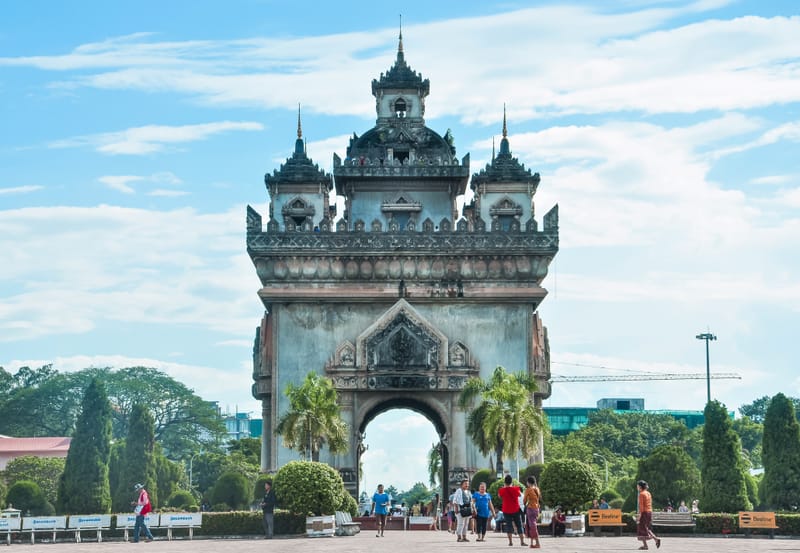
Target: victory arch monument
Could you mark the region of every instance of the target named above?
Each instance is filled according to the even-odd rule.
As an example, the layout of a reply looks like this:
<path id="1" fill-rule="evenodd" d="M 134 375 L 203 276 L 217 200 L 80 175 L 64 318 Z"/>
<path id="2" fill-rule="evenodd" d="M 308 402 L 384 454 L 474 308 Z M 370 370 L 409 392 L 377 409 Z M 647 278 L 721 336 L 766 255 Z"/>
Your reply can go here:
<path id="1" fill-rule="evenodd" d="M 458 395 L 469 377 L 487 378 L 498 364 L 511 371 L 525 370 L 538 381 L 537 406 L 550 395 L 550 365 L 547 333 L 536 311 L 547 293 L 541 284 L 558 249 L 558 210 L 554 206 L 536 223 L 533 199 L 541 179 L 512 156 L 503 115 L 503 135 L 499 151 L 485 168 L 470 176 L 469 154 L 459 158 L 449 129 L 443 136 L 426 126 L 424 116 L 430 83 L 405 62 L 401 35 L 394 65 L 371 84 L 377 112 L 375 127 L 351 137 L 345 160 L 334 154 L 332 176 L 307 158 L 299 118 L 294 152 L 280 168 L 264 176 L 270 204 L 266 223 L 252 207 L 247 208 L 247 248 L 262 286 L 257 293 L 266 309 L 254 342 L 253 396 L 263 403 L 262 471 L 272 471 L 300 455 L 284 447 L 274 432 L 277 419 L 289 406 L 283 392 L 289 382 L 297 385 L 312 371 L 331 378 L 338 393 L 342 416 L 350 427 L 350 449 L 336 456 L 323 449 L 319 458 L 339 470 L 349 491 L 358 496 L 358 469 L 366 427 L 377 415 L 398 407 L 424 414 L 440 435 L 444 485 L 451 485 L 490 465 L 465 432 L 467 415 L 457 407 Z M 331 201 L 333 192 L 345 201 L 342 214 Z M 469 184 L 473 196 L 459 211 Z"/>

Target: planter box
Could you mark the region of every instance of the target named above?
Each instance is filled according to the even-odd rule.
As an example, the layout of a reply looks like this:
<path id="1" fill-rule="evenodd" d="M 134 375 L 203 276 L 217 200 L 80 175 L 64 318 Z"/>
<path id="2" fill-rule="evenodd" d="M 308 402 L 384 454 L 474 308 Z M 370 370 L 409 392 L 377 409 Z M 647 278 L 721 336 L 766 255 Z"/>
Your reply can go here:
<path id="1" fill-rule="evenodd" d="M 335 532 L 335 515 L 324 515 L 322 516 L 306 517 L 306 533 L 307 537 L 315 537 L 334 536 Z"/>
<path id="2" fill-rule="evenodd" d="M 584 515 L 567 515 L 565 522 L 565 536 L 583 536 L 585 533 L 585 520 Z"/>

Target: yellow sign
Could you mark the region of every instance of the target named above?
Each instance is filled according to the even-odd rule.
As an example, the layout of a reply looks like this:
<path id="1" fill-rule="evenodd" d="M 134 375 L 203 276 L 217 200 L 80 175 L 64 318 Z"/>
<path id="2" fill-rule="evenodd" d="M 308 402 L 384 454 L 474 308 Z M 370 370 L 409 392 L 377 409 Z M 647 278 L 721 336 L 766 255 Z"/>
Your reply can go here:
<path id="1" fill-rule="evenodd" d="M 589 526 L 603 526 L 622 525 L 622 513 L 620 509 L 592 509 L 588 511 L 588 520 Z"/>
<path id="2" fill-rule="evenodd" d="M 776 529 L 775 516 L 775 512 L 755 512 L 743 511 L 739 513 L 739 528 L 757 528 Z"/>

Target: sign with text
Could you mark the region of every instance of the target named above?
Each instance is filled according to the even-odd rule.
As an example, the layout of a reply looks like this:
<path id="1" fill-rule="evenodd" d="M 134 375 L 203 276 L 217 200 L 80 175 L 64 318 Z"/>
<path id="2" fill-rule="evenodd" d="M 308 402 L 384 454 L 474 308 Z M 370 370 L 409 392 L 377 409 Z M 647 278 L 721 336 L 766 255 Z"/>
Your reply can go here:
<path id="1" fill-rule="evenodd" d="M 34 531 L 64 529 L 66 526 L 66 516 L 56 516 L 52 517 L 27 517 L 23 518 L 22 530 Z"/>
<path id="2" fill-rule="evenodd" d="M 135 524 L 136 516 L 135 514 L 116 514 L 116 527 L 122 529 L 129 528 L 133 528 Z M 145 522 L 148 527 L 159 527 L 159 514 L 150 512 L 144 518 Z"/>
<path id="3" fill-rule="evenodd" d="M 777 528 L 775 520 L 775 512 L 757 512 L 743 511 L 739 513 L 739 528 L 752 528 L 773 529 Z"/>
<path id="4" fill-rule="evenodd" d="M 588 511 L 588 520 L 589 526 L 622 525 L 622 513 L 620 509 L 592 509 Z"/>
<path id="5" fill-rule="evenodd" d="M 15 518 L 0 518 L 0 532 L 6 532 L 19 531 L 21 528 L 22 519 L 17 517 Z"/>
<path id="6" fill-rule="evenodd" d="M 200 527 L 202 524 L 202 513 L 163 513 L 160 522 L 161 527 L 170 527 L 174 528 L 181 527 Z"/>
<path id="7" fill-rule="evenodd" d="M 111 515 L 104 514 L 102 515 L 73 515 L 69 517 L 68 525 L 68 529 L 72 530 L 79 529 L 95 529 L 99 528 L 106 529 L 110 527 L 111 523 Z"/>

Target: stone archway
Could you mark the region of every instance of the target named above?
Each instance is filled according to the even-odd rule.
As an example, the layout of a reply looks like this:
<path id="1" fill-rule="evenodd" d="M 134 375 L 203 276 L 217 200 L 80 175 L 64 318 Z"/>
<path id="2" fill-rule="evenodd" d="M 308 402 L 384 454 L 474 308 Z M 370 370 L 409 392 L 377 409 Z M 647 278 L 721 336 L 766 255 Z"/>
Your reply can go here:
<path id="1" fill-rule="evenodd" d="M 406 394 L 402 395 L 379 393 L 374 393 L 362 399 L 360 408 L 354 415 L 354 427 L 359 437 L 355 467 L 358 472 L 360 465 L 361 457 L 365 450 L 361 443 L 365 435 L 367 427 L 376 417 L 393 409 L 406 409 L 421 414 L 432 424 L 439 437 L 439 442 L 442 467 L 439 475 L 440 487 L 440 497 L 444 497 L 448 485 L 449 463 L 448 435 L 449 423 L 447 412 L 447 405 L 432 397 L 417 397 Z M 356 473 L 357 488 L 353 491 L 355 497 L 360 497 L 361 491 L 360 487 L 361 473 Z"/>

